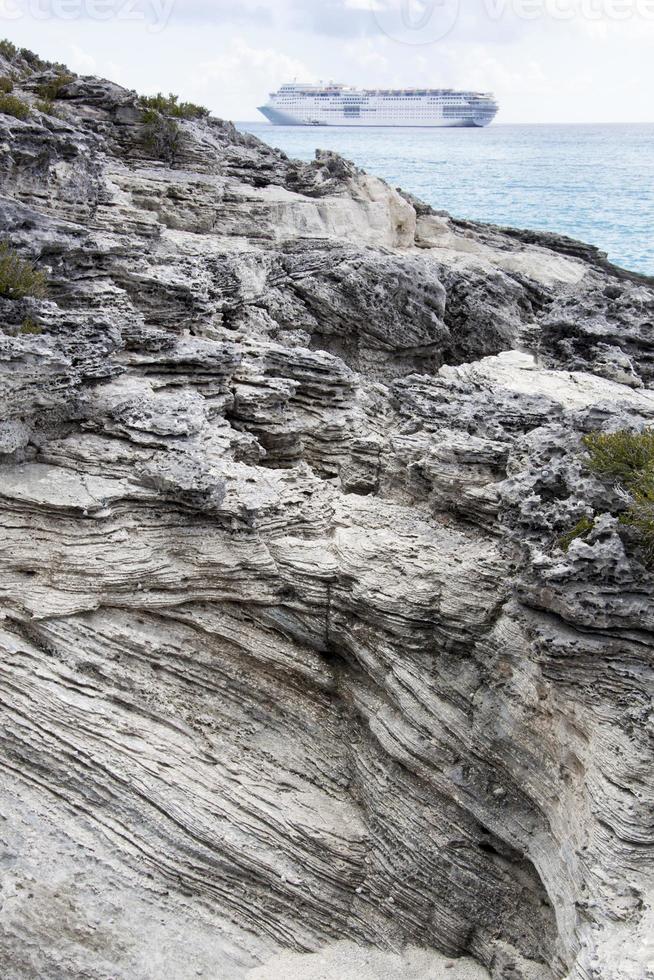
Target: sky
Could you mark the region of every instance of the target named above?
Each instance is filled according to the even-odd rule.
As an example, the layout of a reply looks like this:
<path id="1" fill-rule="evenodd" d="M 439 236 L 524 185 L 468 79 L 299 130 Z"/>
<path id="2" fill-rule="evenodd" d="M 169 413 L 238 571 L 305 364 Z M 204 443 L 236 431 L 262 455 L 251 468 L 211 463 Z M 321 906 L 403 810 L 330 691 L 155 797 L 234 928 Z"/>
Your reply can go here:
<path id="1" fill-rule="evenodd" d="M 77 72 L 104 76 L 141 92 L 171 91 L 208 106 L 218 116 L 238 120 L 257 120 L 257 109 L 284 80 L 331 80 L 368 87 L 454 87 L 494 91 L 502 107 L 497 123 L 654 122 L 654 0 L 0 0 L 0 35 L 51 60 L 64 62 Z"/>

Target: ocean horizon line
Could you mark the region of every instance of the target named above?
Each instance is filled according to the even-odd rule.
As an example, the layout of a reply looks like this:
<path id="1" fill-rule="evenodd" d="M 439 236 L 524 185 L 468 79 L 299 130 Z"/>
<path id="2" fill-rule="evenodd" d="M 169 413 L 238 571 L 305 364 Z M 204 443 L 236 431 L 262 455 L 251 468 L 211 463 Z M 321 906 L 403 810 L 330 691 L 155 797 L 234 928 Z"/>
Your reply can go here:
<path id="1" fill-rule="evenodd" d="M 283 126 L 271 123 L 262 118 L 257 119 L 230 119 L 234 124 L 243 125 L 257 125 L 273 129 L 311 129 L 311 131 L 329 129 L 376 129 L 398 130 L 413 129 L 432 129 L 439 132 L 446 132 L 457 131 L 467 127 L 433 127 L 403 126 L 340 126 L 336 125 L 310 126 L 293 125 Z M 613 126 L 618 127 L 641 126 L 654 126 L 654 120 L 637 120 L 629 122 L 621 121 L 598 122 L 589 121 L 581 122 L 513 122 L 496 121 L 489 127 L 468 127 L 466 132 L 477 132 L 511 126 L 537 127 L 560 126 L 572 127 L 585 126 Z M 218 117 L 227 120 L 229 117 L 217 113 Z"/>

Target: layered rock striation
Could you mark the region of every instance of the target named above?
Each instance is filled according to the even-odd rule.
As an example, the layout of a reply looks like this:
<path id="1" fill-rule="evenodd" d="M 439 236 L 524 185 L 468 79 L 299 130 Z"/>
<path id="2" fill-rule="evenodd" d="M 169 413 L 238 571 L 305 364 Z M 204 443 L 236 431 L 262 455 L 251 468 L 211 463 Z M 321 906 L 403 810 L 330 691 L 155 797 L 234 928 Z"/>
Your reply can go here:
<path id="1" fill-rule="evenodd" d="M 407 946 L 474 958 L 498 979 L 640 980 L 652 974 L 653 801 L 652 686 L 653 575 L 615 518 L 615 489 L 587 470 L 580 438 L 587 432 L 654 425 L 654 286 L 573 241 L 454 221 L 324 151 L 310 165 L 293 161 L 217 119 L 180 121 L 173 155 L 151 145 L 136 95 L 98 78 L 67 79 L 48 113 L 36 107 L 36 91 L 54 70 L 16 57 L 0 64 L 32 111 L 25 120 L 0 113 L 1 237 L 48 275 L 47 297 L 0 300 L 0 970 L 7 979 L 291 976 L 265 971 L 270 957 L 314 953 L 344 940 L 397 958 Z M 590 513 L 594 529 L 564 550 L 559 539 Z"/>

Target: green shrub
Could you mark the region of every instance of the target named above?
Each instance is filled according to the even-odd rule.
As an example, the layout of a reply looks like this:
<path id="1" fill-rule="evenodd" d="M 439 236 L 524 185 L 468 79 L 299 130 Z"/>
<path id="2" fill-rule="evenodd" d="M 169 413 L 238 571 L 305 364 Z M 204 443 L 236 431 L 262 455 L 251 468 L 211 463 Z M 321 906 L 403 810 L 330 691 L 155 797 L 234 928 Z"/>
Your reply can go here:
<path id="1" fill-rule="evenodd" d="M 611 477 L 626 489 L 631 490 L 642 478 L 645 472 L 654 473 L 654 427 L 640 433 L 623 430 L 612 433 L 593 433 L 583 438 L 584 444 L 588 450 L 588 466 L 596 474 L 605 477 Z"/>
<path id="2" fill-rule="evenodd" d="M 143 115 L 144 129 L 144 144 L 146 148 L 152 155 L 169 163 L 174 164 L 183 146 L 185 137 L 181 128 L 175 120 L 166 117 L 154 110 L 147 110 Z"/>
<path id="3" fill-rule="evenodd" d="M 29 49 L 22 47 L 19 52 L 21 58 L 28 63 L 32 70 L 37 71 L 43 71 L 49 68 L 64 68 L 64 66 L 57 66 L 40 58 L 40 57 Z"/>
<path id="4" fill-rule="evenodd" d="M 59 71 L 54 78 L 46 82 L 41 83 L 37 85 L 35 90 L 43 101 L 52 102 L 58 98 L 63 87 L 73 81 L 75 76 Z"/>
<path id="5" fill-rule="evenodd" d="M 595 520 L 584 516 L 573 529 L 562 536 L 559 540 L 559 545 L 562 550 L 567 553 L 572 543 L 579 538 L 583 538 L 592 531 L 595 525 Z"/>
<path id="6" fill-rule="evenodd" d="M 8 94 L 12 92 L 14 87 L 13 82 L 9 77 L 4 76 L 0 76 L 0 94 Z"/>
<path id="7" fill-rule="evenodd" d="M 588 451 L 587 464 L 590 470 L 604 479 L 611 479 L 616 486 L 627 493 L 631 500 L 625 512 L 619 518 L 623 525 L 632 529 L 636 542 L 641 549 L 645 560 L 650 565 L 654 564 L 654 428 L 647 428 L 640 432 L 622 430 L 612 433 L 593 433 L 585 437 L 583 441 Z"/>
<path id="8" fill-rule="evenodd" d="M 0 94 L 0 113 L 12 116 L 19 119 L 24 120 L 29 116 L 30 110 L 29 106 L 20 99 L 10 94 Z"/>
<path id="9" fill-rule="evenodd" d="M 150 110 L 165 116 L 170 116 L 175 118 L 190 119 L 204 118 L 210 115 L 209 110 L 205 107 L 189 102 L 179 102 L 179 97 L 172 93 L 166 96 L 159 92 L 156 96 L 141 96 L 140 101 L 141 106 L 145 111 Z"/>
<path id="10" fill-rule="evenodd" d="M 56 115 L 56 111 L 53 100 L 38 100 L 35 104 L 36 109 L 42 113 L 49 115 Z"/>
<path id="11" fill-rule="evenodd" d="M 42 328 L 33 318 L 28 316 L 23 321 L 20 328 L 19 333 L 23 335 L 40 335 L 42 332 Z"/>
<path id="12" fill-rule="evenodd" d="M 152 155 L 169 163 L 174 164 L 184 144 L 185 135 L 177 120 L 184 119 L 200 119 L 209 116 L 209 110 L 202 106 L 187 102 L 180 102 L 178 96 L 173 94 L 166 96 L 160 93 L 154 96 L 143 96 L 138 100 L 143 113 L 142 120 L 144 127 L 144 145 Z"/>
<path id="13" fill-rule="evenodd" d="M 45 296 L 46 282 L 44 274 L 36 269 L 29 261 L 21 259 L 15 251 L 6 243 L 0 243 L 0 296 L 12 299 L 20 299 L 30 296 L 38 298 Z"/>
<path id="14" fill-rule="evenodd" d="M 0 40 L 0 55 L 6 59 L 11 61 L 11 60 L 15 59 L 18 54 L 18 48 L 13 43 L 6 39 Z"/>

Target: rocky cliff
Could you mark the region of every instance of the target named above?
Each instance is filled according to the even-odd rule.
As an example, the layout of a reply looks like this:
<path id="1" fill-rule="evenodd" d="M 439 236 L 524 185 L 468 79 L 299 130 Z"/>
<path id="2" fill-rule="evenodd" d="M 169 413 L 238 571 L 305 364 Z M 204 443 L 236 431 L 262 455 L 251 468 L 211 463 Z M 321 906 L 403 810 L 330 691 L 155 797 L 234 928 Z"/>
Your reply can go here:
<path id="1" fill-rule="evenodd" d="M 23 118 L 0 112 L 1 239 L 48 276 L 46 296 L 0 299 L 0 971 L 5 979 L 371 976 L 434 977 L 450 956 L 448 977 L 490 975 L 507 980 L 644 978 L 653 972 L 652 572 L 616 516 L 616 490 L 587 469 L 581 438 L 589 432 L 646 426 L 654 421 L 654 284 L 610 266 L 599 252 L 565 239 L 457 222 L 323 151 L 311 165 L 293 161 L 216 119 L 175 121 L 173 143 L 152 138 L 135 94 L 96 78 L 56 78 L 50 66 L 15 54 L 0 65 L 30 112 Z M 564 548 L 560 538 L 591 515 L 590 530 Z M 56 102 L 44 105 L 37 93 L 55 78 Z"/>

